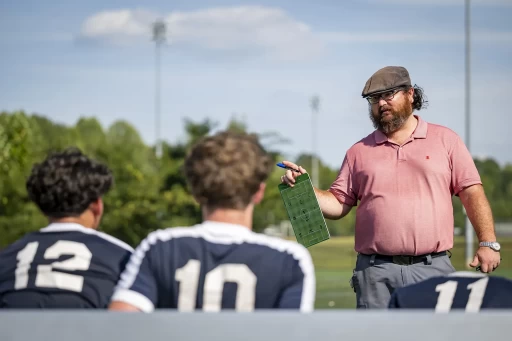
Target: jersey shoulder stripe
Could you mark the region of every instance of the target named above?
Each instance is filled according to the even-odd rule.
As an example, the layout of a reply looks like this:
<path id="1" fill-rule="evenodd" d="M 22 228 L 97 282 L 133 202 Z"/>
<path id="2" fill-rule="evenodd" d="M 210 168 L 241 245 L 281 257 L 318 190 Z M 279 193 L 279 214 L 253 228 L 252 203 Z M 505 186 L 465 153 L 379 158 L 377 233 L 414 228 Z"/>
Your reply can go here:
<path id="1" fill-rule="evenodd" d="M 239 244 L 246 243 L 264 246 L 283 253 L 291 255 L 298 263 L 305 277 L 305 284 L 304 292 L 307 293 L 314 290 L 314 269 L 311 257 L 307 249 L 298 243 L 256 233 L 244 227 L 236 225 L 213 222 L 208 222 L 190 227 L 177 227 L 154 231 L 147 236 L 136 249 L 127 266 L 125 272 L 122 277 L 121 287 L 128 288 L 132 286 L 138 274 L 140 266 L 146 254 L 151 248 L 151 247 L 159 242 L 166 242 L 172 239 L 187 238 L 201 238 L 209 242 L 217 244 Z"/>
<path id="2" fill-rule="evenodd" d="M 39 230 L 39 232 L 43 233 L 60 232 L 80 232 L 85 234 L 94 235 L 102 239 L 120 247 L 128 251 L 133 252 L 134 250 L 131 246 L 124 242 L 112 236 L 102 232 L 96 230 L 91 228 L 87 228 L 81 225 L 74 223 L 53 223 L 46 227 Z"/>

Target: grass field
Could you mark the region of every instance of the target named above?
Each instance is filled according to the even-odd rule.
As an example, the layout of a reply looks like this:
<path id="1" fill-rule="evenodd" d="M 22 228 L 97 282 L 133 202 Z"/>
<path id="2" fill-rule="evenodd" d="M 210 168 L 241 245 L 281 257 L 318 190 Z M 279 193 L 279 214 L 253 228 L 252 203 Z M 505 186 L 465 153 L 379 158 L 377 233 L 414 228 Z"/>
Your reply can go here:
<path id="1" fill-rule="evenodd" d="M 352 237 L 336 237 L 329 240 L 313 246 L 309 248 L 315 266 L 317 283 L 316 309 L 355 309 L 355 294 L 350 286 L 349 282 L 356 259 L 356 254 L 353 248 L 354 242 Z M 499 268 L 492 275 L 501 276 L 512 279 L 512 238 L 498 238 L 502 247 L 501 255 L 503 259 Z M 454 266 L 457 270 L 466 270 L 464 263 L 464 257 L 465 249 L 464 239 L 460 237 L 456 237 L 451 259 Z"/>

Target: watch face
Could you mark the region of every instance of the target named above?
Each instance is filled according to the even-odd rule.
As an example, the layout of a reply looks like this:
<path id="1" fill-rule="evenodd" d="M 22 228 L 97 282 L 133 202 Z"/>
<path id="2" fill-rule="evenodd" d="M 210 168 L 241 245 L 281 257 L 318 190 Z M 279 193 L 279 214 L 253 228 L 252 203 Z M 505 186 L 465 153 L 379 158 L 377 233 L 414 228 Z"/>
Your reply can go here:
<path id="1" fill-rule="evenodd" d="M 493 242 L 491 246 L 491 248 L 495 249 L 493 250 L 499 251 L 500 249 L 500 244 L 496 242 Z"/>

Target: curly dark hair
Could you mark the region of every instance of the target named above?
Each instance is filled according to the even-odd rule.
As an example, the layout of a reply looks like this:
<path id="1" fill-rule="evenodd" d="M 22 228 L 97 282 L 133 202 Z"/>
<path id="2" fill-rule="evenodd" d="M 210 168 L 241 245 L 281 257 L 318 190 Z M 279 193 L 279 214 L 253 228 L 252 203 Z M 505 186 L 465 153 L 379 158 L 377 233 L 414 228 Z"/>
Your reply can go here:
<path id="1" fill-rule="evenodd" d="M 413 110 L 418 110 L 418 111 L 427 107 L 428 105 L 428 101 L 423 89 L 415 84 L 412 88 L 414 88 L 413 102 L 412 105 Z"/>
<path id="2" fill-rule="evenodd" d="M 113 177 L 109 168 L 105 165 L 90 159 L 77 148 L 72 147 L 60 152 L 51 153 L 43 162 L 35 164 L 26 183 L 26 187 L 29 197 L 47 217 L 54 218 L 75 217 L 80 215 L 87 209 L 89 205 L 109 191 L 113 183 Z"/>
<path id="3" fill-rule="evenodd" d="M 257 191 L 261 183 L 266 181 L 271 172 L 273 160 L 259 143 L 256 135 L 226 131 L 215 135 L 205 137 L 195 144 L 186 157 L 184 165 L 185 176 L 192 194 L 199 204 L 204 205 L 211 209 L 221 208 L 228 209 L 244 209 L 250 202 L 252 197 Z"/>

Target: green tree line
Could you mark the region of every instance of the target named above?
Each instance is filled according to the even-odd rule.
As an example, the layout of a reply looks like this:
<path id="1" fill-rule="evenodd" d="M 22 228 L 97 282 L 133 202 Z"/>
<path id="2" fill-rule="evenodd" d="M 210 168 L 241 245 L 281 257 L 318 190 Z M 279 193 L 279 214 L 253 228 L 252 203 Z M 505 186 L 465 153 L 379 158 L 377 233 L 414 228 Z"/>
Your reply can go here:
<path id="1" fill-rule="evenodd" d="M 104 198 L 106 211 L 101 226 L 102 231 L 117 237 L 134 246 L 151 231 L 166 227 L 187 226 L 201 222 L 200 209 L 189 193 L 182 171 L 183 160 L 190 146 L 202 137 L 212 133 L 219 129 L 218 123 L 207 118 L 198 122 L 184 120 L 185 141 L 173 144 L 163 142 L 161 159 L 156 157 L 154 146 L 146 145 L 135 128 L 128 122 L 120 120 L 105 128 L 94 117 L 84 117 L 78 120 L 74 126 L 63 125 L 36 114 L 29 115 L 21 111 L 0 113 L 0 247 L 7 245 L 26 233 L 44 227 L 48 222 L 28 198 L 25 187 L 25 181 L 33 164 L 44 159 L 49 152 L 75 145 L 91 157 L 107 163 L 114 173 L 115 181 L 114 187 Z M 497 221 L 512 221 L 512 165 L 501 166 L 493 159 L 475 160 L 480 172 Z M 276 166 L 268 181 L 265 199 L 256 207 L 254 217 L 254 231 L 261 231 L 270 225 L 277 225 L 288 219 L 277 186 L 284 171 Z M 278 149 L 290 141 L 277 133 L 267 132 L 256 135 L 278 163 L 284 158 Z M 353 233 L 355 217 L 355 209 L 348 216 L 338 221 L 327 221 L 331 235 L 349 235 Z M 320 162 L 320 188 L 327 189 L 336 176 L 338 169 L 333 169 Z M 463 226 L 464 218 L 460 201 L 454 197 L 455 226 Z M 250 132 L 244 123 L 234 118 L 223 129 Z M 302 154 L 295 161 L 307 169 L 311 170 L 311 155 Z"/>

